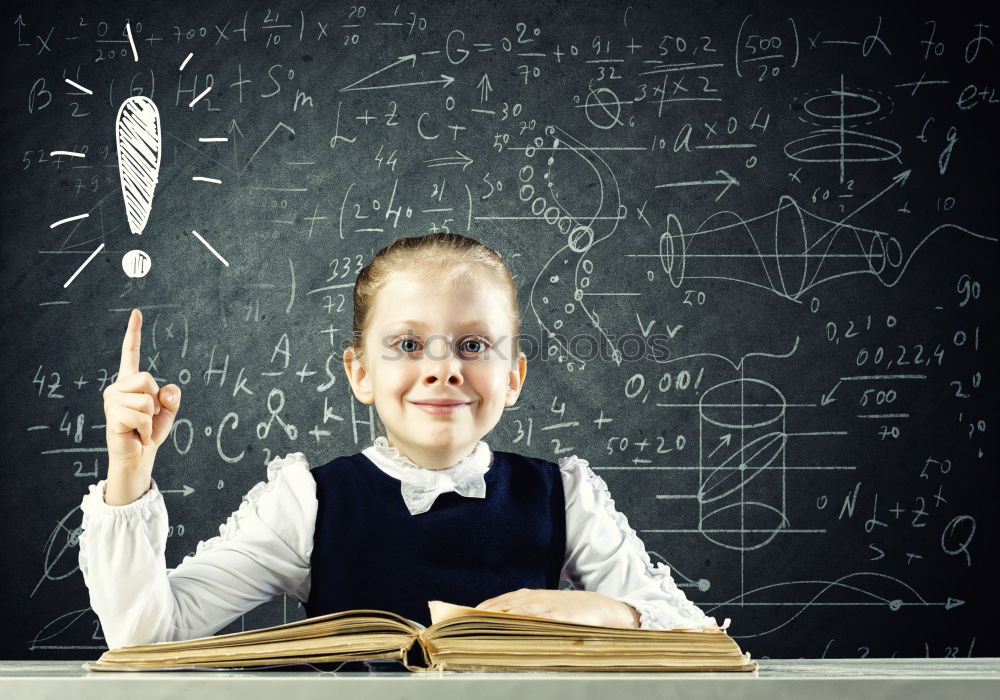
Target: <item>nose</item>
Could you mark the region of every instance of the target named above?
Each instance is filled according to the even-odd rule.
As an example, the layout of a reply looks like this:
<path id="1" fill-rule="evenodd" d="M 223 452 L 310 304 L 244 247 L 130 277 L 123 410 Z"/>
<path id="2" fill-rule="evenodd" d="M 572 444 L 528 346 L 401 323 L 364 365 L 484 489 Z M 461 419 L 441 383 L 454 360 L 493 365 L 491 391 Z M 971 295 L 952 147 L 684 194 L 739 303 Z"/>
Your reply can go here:
<path id="1" fill-rule="evenodd" d="M 451 346 L 447 339 L 441 338 L 434 338 L 425 349 L 423 383 L 429 385 L 444 383 L 454 386 L 459 386 L 464 383 L 461 360 Z"/>

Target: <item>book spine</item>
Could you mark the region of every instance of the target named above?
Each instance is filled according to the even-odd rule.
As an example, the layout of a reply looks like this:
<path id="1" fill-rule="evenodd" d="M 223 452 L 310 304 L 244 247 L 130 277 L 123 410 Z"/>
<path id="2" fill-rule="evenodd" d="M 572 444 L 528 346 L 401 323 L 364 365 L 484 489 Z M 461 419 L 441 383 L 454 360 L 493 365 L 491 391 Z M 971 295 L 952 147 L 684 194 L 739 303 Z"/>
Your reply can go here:
<path id="1" fill-rule="evenodd" d="M 429 669 L 431 665 L 430 654 L 426 645 L 428 644 L 421 635 L 415 635 L 411 640 L 409 645 L 401 650 L 400 658 L 402 662 L 407 669 L 413 671 L 424 671 Z"/>

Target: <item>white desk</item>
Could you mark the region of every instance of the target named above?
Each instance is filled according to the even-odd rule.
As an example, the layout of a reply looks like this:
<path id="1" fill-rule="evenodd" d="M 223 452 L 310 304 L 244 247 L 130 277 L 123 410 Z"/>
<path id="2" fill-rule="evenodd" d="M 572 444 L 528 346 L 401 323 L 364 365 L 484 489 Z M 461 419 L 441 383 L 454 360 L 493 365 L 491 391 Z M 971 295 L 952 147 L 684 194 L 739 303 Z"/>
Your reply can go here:
<path id="1" fill-rule="evenodd" d="M 80 662 L 50 661 L 0 661 L 0 697 L 5 700 L 76 699 L 85 700 L 182 698 L 186 700 L 254 700 L 261 698 L 288 700 L 308 698 L 363 700 L 379 698 L 412 698 L 432 700 L 525 700 L 567 698 L 574 700 L 636 700 L 651 698 L 782 700 L 789 697 L 822 700 L 901 698 L 907 700 L 954 698 L 961 700 L 997 700 L 1000 696 L 1000 658 L 964 659 L 760 660 L 757 673 L 504 673 L 442 672 L 426 673 L 214 672 L 100 673 L 83 671 Z"/>

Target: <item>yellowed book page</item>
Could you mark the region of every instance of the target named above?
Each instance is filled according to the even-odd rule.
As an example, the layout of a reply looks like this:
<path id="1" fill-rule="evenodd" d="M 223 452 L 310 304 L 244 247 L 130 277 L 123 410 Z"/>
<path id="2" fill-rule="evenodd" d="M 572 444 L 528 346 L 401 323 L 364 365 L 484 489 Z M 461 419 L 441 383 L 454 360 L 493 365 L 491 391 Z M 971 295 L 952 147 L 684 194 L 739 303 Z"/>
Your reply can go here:
<path id="1" fill-rule="evenodd" d="M 272 627 L 187 640 L 121 647 L 130 652 L 160 652 L 245 645 L 271 641 L 280 641 L 374 632 L 414 635 L 423 628 L 393 613 L 370 610 L 356 610 L 325 615 Z M 118 653 L 118 648 L 105 653 L 111 654 Z"/>
<path id="2" fill-rule="evenodd" d="M 240 660 L 226 659 L 222 660 L 181 662 L 174 661 L 138 662 L 108 662 L 99 660 L 85 663 L 84 667 L 91 671 L 114 671 L 119 672 L 140 671 L 195 670 L 199 669 L 210 670 L 215 669 L 289 666 L 303 664 L 337 663 L 347 661 L 401 660 L 405 652 L 398 650 L 377 652 L 359 652 L 318 655 L 280 657 Z"/>
<path id="3" fill-rule="evenodd" d="M 667 657 L 648 654 L 616 654 L 612 652 L 597 656 L 560 655 L 551 653 L 507 652 L 497 655 L 488 653 L 460 652 L 436 653 L 431 668 L 439 670 L 560 670 L 641 671 L 752 671 L 757 669 L 757 663 L 750 659 L 749 654 L 717 656 L 694 655 L 677 657 L 673 656 Z"/>
<path id="4" fill-rule="evenodd" d="M 595 671 L 606 672 L 654 672 L 658 673 L 669 672 L 755 672 L 758 667 L 756 661 L 749 661 L 740 665 L 720 666 L 657 666 L 653 667 L 629 665 L 611 666 L 582 666 L 551 664 L 529 665 L 512 665 L 506 664 L 490 665 L 479 662 L 463 663 L 456 663 L 448 661 L 433 665 L 426 671 L 490 671 L 494 672 L 511 671 L 528 671 L 591 672 Z"/>
<path id="5" fill-rule="evenodd" d="M 742 653 L 734 641 L 707 646 L 684 645 L 672 643 L 658 643 L 654 641 L 638 643 L 622 643 L 615 640 L 605 640 L 581 638 L 569 640 L 549 639 L 538 640 L 528 639 L 480 638 L 468 637 L 439 640 L 439 650 L 446 653 L 454 651 L 463 652 L 510 653 L 534 653 L 564 655 L 597 655 L 613 653 L 686 657 L 690 656 L 709 657 L 737 657 Z"/>
<path id="6" fill-rule="evenodd" d="M 483 619 L 482 624 L 486 630 L 498 621 L 525 621 L 524 629 L 537 629 L 537 625 L 532 623 L 541 623 L 545 628 L 558 629 L 563 625 L 568 630 L 587 628 L 604 630 L 629 631 L 629 628 L 600 627 L 578 623 L 569 622 L 534 616 L 482 610 L 473 607 L 463 606 L 435 600 L 428 602 L 432 626 L 446 621 L 462 618 L 470 623 L 474 623 L 476 617 Z"/>
<path id="7" fill-rule="evenodd" d="M 191 662 L 211 662 L 223 660 L 245 660 L 275 658 L 289 656 L 316 656 L 334 653 L 344 654 L 377 652 L 381 653 L 407 647 L 410 643 L 410 637 L 398 634 L 361 634 L 355 635 L 281 641 L 197 649 L 160 649 L 156 650 L 121 648 L 102 655 L 100 661 L 125 663 L 168 662 L 186 663 Z"/>
<path id="8" fill-rule="evenodd" d="M 440 622 L 467 614 L 470 612 L 479 612 L 476 608 L 465 606 L 457 605 L 437 600 L 427 602 L 430 612 L 431 623 L 436 624 Z"/>
<path id="9" fill-rule="evenodd" d="M 440 617 L 433 625 L 419 635 L 426 643 L 452 636 L 467 639 L 473 635 L 513 637 L 512 642 L 523 643 L 532 639 L 547 642 L 561 638 L 572 640 L 583 637 L 608 639 L 623 643 L 660 643 L 690 646 L 712 645 L 717 643 L 734 644 L 726 633 L 717 628 L 660 630 L 608 627 L 558 621 L 544 618 L 485 611 L 446 604 L 438 609 Z"/>

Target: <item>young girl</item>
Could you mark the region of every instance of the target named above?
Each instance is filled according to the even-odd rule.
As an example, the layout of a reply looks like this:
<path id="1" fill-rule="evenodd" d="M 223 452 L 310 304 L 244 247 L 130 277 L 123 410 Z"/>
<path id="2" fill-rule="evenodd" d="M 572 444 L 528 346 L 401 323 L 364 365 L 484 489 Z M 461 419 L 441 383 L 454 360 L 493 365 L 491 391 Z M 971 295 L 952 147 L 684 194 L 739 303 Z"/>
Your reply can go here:
<path id="1" fill-rule="evenodd" d="M 356 608 L 385 609 L 428 625 L 427 601 L 437 599 L 481 608 L 606 626 L 655 628 L 714 627 L 716 623 L 685 597 L 662 564 L 653 567 L 644 547 L 587 461 L 574 456 L 553 462 L 492 450 L 483 440 L 518 397 L 526 376 L 527 358 L 516 347 L 520 329 L 516 289 L 507 266 L 495 252 L 475 239 L 451 233 L 399 239 L 378 253 L 359 275 L 354 288 L 353 346 L 344 352 L 343 364 L 356 400 L 374 406 L 385 432 L 367 449 L 311 469 L 303 453 L 293 453 L 268 464 L 266 481 L 255 485 L 215 537 L 204 542 L 175 569 L 167 570 L 164 555 L 168 521 L 163 499 L 151 477 L 156 451 L 167 438 L 180 405 L 179 386 L 159 387 L 149 373 L 139 371 L 142 314 L 133 309 L 126 331 L 117 381 L 103 392 L 109 463 L 107 479 L 93 486 L 83 500 L 80 566 L 109 647 L 210 636 L 261 602 L 285 593 L 301 600 L 309 616 Z M 574 590 L 558 590 L 560 578 L 570 582 Z"/>

